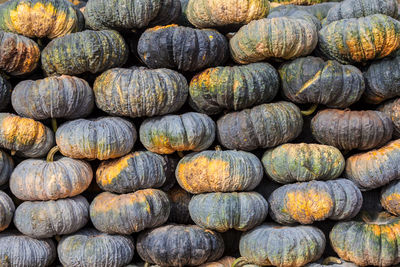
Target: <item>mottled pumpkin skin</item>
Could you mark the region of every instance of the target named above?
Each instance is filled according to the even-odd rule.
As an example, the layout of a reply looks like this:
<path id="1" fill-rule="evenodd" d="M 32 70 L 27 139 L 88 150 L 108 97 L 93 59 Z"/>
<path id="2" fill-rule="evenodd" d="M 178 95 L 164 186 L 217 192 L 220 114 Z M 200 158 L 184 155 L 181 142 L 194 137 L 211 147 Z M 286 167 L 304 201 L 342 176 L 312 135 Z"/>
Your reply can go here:
<path id="1" fill-rule="evenodd" d="M 259 148 L 264 148 L 273 147 L 290 141 L 294 139 L 301 133 L 303 125 L 303 119 L 300 111 L 298 107 L 292 103 L 282 101 L 277 103 L 264 104 L 238 112 L 229 113 L 220 118 L 217 122 L 217 136 L 220 143 L 226 148 L 249 151 Z"/>
<path id="2" fill-rule="evenodd" d="M 208 67 L 212 67 L 222 65 L 228 57 L 228 43 L 225 37 L 217 31 L 210 29 L 199 30 L 187 27 L 179 26 L 173 24 L 163 27 L 158 26 L 153 28 L 147 29 L 141 36 L 138 43 L 138 53 L 142 61 L 150 68 L 165 68 L 176 69 L 184 71 L 194 71 L 203 69 Z"/>
<path id="3" fill-rule="evenodd" d="M 375 59 L 379 59 L 387 56 L 400 47 L 400 22 L 388 16 L 379 14 L 359 18 L 345 19 L 335 21 L 322 28 L 319 33 L 319 50 L 329 58 L 334 59 L 344 64 L 362 62 Z"/>
<path id="4" fill-rule="evenodd" d="M 136 129 L 132 123 L 124 119 L 117 117 L 100 117 L 100 118 L 89 120 L 79 119 L 65 123 L 59 127 L 56 133 L 56 142 L 60 149 L 60 152 L 64 155 L 72 158 L 83 159 L 96 159 L 103 160 L 120 157 L 129 153 L 132 149 L 137 137 Z"/>
<path id="5" fill-rule="evenodd" d="M 5 110 L 9 104 L 10 103 L 12 88 L 11 84 L 0 74 L 0 110 Z"/>
<path id="6" fill-rule="evenodd" d="M 0 150 L 0 187 L 8 182 L 12 172 L 13 172 L 14 167 L 14 163 L 12 157 L 2 150 Z"/>
<path id="7" fill-rule="evenodd" d="M 36 267 L 45 267 L 51 265 L 57 257 L 56 248 L 54 242 L 50 239 L 35 239 L 16 232 L 5 232 L 0 234 L 0 266 L 4 266 L 6 267 L 13 266 Z"/>
<path id="8" fill-rule="evenodd" d="M 305 265 L 305 267 L 321 267 L 325 266 L 336 267 L 357 267 L 357 265 L 350 262 L 347 262 L 341 259 L 334 257 L 330 257 L 323 259 L 321 258 L 319 261 Z"/>
<path id="9" fill-rule="evenodd" d="M 350 156 L 346 161 L 345 176 L 356 184 L 361 190 L 368 190 L 380 187 L 400 177 L 400 139 L 398 139 L 389 143 L 381 148 L 367 152 Z"/>
<path id="10" fill-rule="evenodd" d="M 57 249 L 60 262 L 64 266 L 84 267 L 88 266 L 105 267 L 111 266 L 120 267 L 124 266 L 132 260 L 134 253 L 134 245 L 133 240 L 130 236 L 114 235 L 109 235 L 98 231 L 94 229 L 84 229 L 74 234 L 63 237 L 60 241 Z"/>
<path id="11" fill-rule="evenodd" d="M 12 221 L 13 216 L 15 211 L 15 206 L 11 198 L 4 192 L 0 190 L 0 232 L 5 230 L 9 225 Z M 0 260 L 0 267 L 1 265 L 1 258 Z M 0 252 L 1 254 L 1 249 Z"/>
<path id="12" fill-rule="evenodd" d="M 135 67 L 130 69 L 116 68 L 109 70 L 98 76 L 94 84 L 94 90 L 97 107 L 110 114 L 119 116 L 140 117 L 151 117 L 157 115 L 163 115 L 177 111 L 182 107 L 186 100 L 188 93 L 188 85 L 185 77 L 181 74 L 175 71 L 167 69 L 148 69 L 144 67 Z"/>
<path id="13" fill-rule="evenodd" d="M 269 19 L 267 18 L 253 21 L 241 28 L 230 40 L 230 49 L 232 57 L 237 63 L 244 64 L 271 59 L 282 59 L 286 60 L 308 55 L 313 51 L 316 46 L 318 41 L 317 30 L 313 24 L 306 20 L 287 17 L 279 17 Z"/>
<path id="14" fill-rule="evenodd" d="M 262 223 L 265 219 L 268 213 L 268 204 L 262 195 L 256 192 L 244 192 L 222 193 L 210 193 L 197 195 L 193 196 L 189 204 L 189 209 L 190 215 L 193 220 L 198 226 L 220 232 L 224 232 L 230 229 L 233 229 L 241 231 L 247 231 Z"/>
<path id="15" fill-rule="evenodd" d="M 198 153 L 192 153 L 183 157 L 179 162 L 176 171 L 176 178 L 181 187 L 192 194 L 197 194 L 211 192 L 222 192 L 249 191 L 253 190 L 260 182 L 263 176 L 263 171 L 261 162 L 256 156 L 248 152 L 231 150 L 232 151 L 205 151 Z"/>
<path id="16" fill-rule="evenodd" d="M 168 222 L 180 224 L 188 224 L 192 222 L 189 211 L 189 205 L 192 195 L 188 192 L 183 189 L 178 185 L 176 185 L 170 189 L 166 192 L 169 198 L 171 207 Z"/>
<path id="17" fill-rule="evenodd" d="M 63 37 L 51 41 L 44 49 L 41 56 L 42 67 L 45 73 L 49 76 L 58 74 L 75 75 L 87 72 L 96 73 L 104 71 L 111 68 L 122 66 L 127 60 L 129 51 L 127 46 L 123 38 L 118 32 L 109 30 L 97 31 L 86 30 L 81 32 L 69 34 Z"/>
<path id="18" fill-rule="evenodd" d="M 384 113 L 390 117 L 392 121 L 393 127 L 393 135 L 396 137 L 400 137 L 400 98 L 395 98 L 397 99 L 390 100 L 384 103 L 378 107 L 378 110 Z"/>
<path id="19" fill-rule="evenodd" d="M 334 147 L 325 145 L 300 143 L 301 144 L 284 144 L 275 148 L 267 150 L 262 157 L 262 161 L 267 175 L 275 181 L 284 184 L 295 182 L 303 182 L 315 180 L 331 180 L 340 176 L 344 169 L 345 165 L 345 159 L 339 150 Z"/>
<path id="20" fill-rule="evenodd" d="M 240 66 L 233 66 L 210 68 L 203 71 L 192 78 L 189 88 L 190 98 L 189 102 L 194 109 L 207 114 L 216 114 L 226 110 L 239 110 L 261 104 L 270 102 L 276 95 L 279 89 L 280 82 L 278 73 L 273 66 L 267 63 L 252 63 L 252 64 Z"/>
<path id="21" fill-rule="evenodd" d="M 298 19 L 303 19 L 315 25 L 317 31 L 318 31 L 322 28 L 321 22 L 319 19 L 309 12 L 306 11 L 299 8 L 285 8 L 287 6 L 281 6 L 284 8 L 279 9 L 272 9 L 267 18 L 269 19 L 273 18 L 282 17 L 288 17 Z"/>
<path id="22" fill-rule="evenodd" d="M 299 58 L 283 64 L 279 69 L 284 94 L 287 98 L 296 103 L 305 104 L 309 103 L 316 104 L 323 104 L 333 108 L 345 108 L 358 101 L 361 97 L 365 89 L 365 84 L 363 75 L 361 71 L 355 67 L 350 65 L 343 65 L 336 61 L 332 60 L 325 61 L 319 57 L 311 57 Z"/>
<path id="23" fill-rule="evenodd" d="M 21 75 L 29 73 L 33 71 L 37 66 L 40 59 L 40 51 L 39 47 L 36 42 L 26 37 L 17 34 L 0 31 L 0 70 L 4 71 L 12 75 Z"/>
<path id="24" fill-rule="evenodd" d="M 23 157 L 41 157 L 47 154 L 50 148 L 54 146 L 54 135 L 52 131 L 41 123 L 27 118 L 20 117 L 16 115 L 8 113 L 0 113 L 0 146 L 4 148 L 16 151 Z"/>
<path id="25" fill-rule="evenodd" d="M 392 137 L 393 127 L 391 120 L 387 115 L 382 112 L 369 110 L 363 111 L 339 110 L 335 109 L 325 109 L 325 110 L 318 112 L 316 116 L 312 119 L 311 124 L 312 133 L 315 139 L 320 143 L 337 147 L 342 150 L 350 150 L 355 149 L 364 150 L 368 150 L 372 148 L 381 146 L 388 142 Z"/>
<path id="26" fill-rule="evenodd" d="M 147 119 L 141 124 L 139 132 L 141 143 L 150 151 L 161 154 L 170 154 L 176 151 L 186 151 L 190 150 L 195 151 L 201 151 L 206 149 L 213 143 L 215 136 L 215 122 L 208 116 L 204 114 L 192 112 L 188 112 L 181 115 L 169 115 Z"/>
<path id="27" fill-rule="evenodd" d="M 197 266 L 205 262 L 219 259 L 222 255 L 224 251 L 224 243 L 222 237 L 217 233 L 210 230 L 203 229 L 198 226 L 192 225 L 175 225 L 171 224 L 150 230 L 145 231 L 139 234 L 136 246 L 139 256 L 145 261 L 152 264 L 157 264 L 161 266 Z"/>
<path id="28" fill-rule="evenodd" d="M 393 216 L 386 212 L 376 213 L 370 213 L 362 212 L 357 220 L 337 223 L 333 228 L 329 235 L 332 247 L 342 260 L 350 261 L 360 266 L 366 266 L 370 265 L 379 266 L 389 266 L 394 265 L 400 262 L 400 253 L 398 249 L 400 242 L 399 238 L 400 234 L 400 218 Z"/>
<path id="29" fill-rule="evenodd" d="M 107 192 L 103 192 L 96 197 L 91 204 L 90 209 L 90 216 L 93 224 L 99 231 L 111 234 L 130 234 L 141 231 L 147 228 L 153 228 L 161 225 L 167 221 L 170 210 L 169 200 L 167 194 L 160 190 L 154 189 L 144 189 L 128 194 L 117 195 Z"/>
<path id="30" fill-rule="evenodd" d="M 323 232 L 316 227 L 308 226 L 280 226 L 276 224 L 268 223 L 257 227 L 243 234 L 241 238 L 239 247 L 241 256 L 251 263 L 263 266 L 268 266 L 270 265 L 284 267 L 295 267 L 302 266 L 308 263 L 316 260 L 320 258 L 325 248 L 326 241 Z"/>
<path id="31" fill-rule="evenodd" d="M 381 204 L 384 209 L 397 216 L 399 216 L 400 214 L 400 181 L 395 180 L 387 185 L 387 186 L 383 187 L 381 192 L 380 201 Z"/>

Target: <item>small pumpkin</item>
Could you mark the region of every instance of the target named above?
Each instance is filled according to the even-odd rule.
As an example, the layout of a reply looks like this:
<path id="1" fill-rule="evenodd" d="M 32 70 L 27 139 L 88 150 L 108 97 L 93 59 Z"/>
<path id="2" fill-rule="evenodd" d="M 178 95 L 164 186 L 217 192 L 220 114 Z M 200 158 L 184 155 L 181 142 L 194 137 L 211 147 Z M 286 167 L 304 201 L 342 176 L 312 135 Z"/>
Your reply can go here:
<path id="1" fill-rule="evenodd" d="M 2 150 L 0 150 L 0 187 L 3 185 L 7 184 L 12 173 L 14 168 L 14 163 L 12 157 Z"/>
<path id="2" fill-rule="evenodd" d="M 12 221 L 13 216 L 15 211 L 15 206 L 11 198 L 4 192 L 0 190 L 0 232 L 3 231 L 8 228 L 8 227 Z M 0 266 L 1 264 L 1 257 L 0 259 Z M 1 249 L 0 251 L 0 256 L 1 254 Z"/>
<path id="3" fill-rule="evenodd" d="M 392 137 L 393 127 L 391 120 L 384 112 L 370 110 L 362 111 L 341 110 L 333 109 L 325 109 L 325 110 L 318 112 L 316 116 L 312 119 L 311 124 L 312 133 L 315 139 L 320 143 L 337 147 L 342 150 L 353 150 L 351 149 L 367 150 L 372 148 L 381 146 L 388 142 Z"/>
<path id="4" fill-rule="evenodd" d="M 83 267 L 90 266 L 105 267 L 110 266 L 121 267 L 131 262 L 134 255 L 134 245 L 133 240 L 130 236 L 114 235 L 109 235 L 98 231 L 94 229 L 84 229 L 74 234 L 64 236 L 60 241 L 57 249 L 60 262 L 64 266 L 70 266 Z"/>
<path id="5" fill-rule="evenodd" d="M 392 121 L 393 125 L 393 135 L 396 137 L 400 137 L 400 98 L 395 98 L 397 99 L 390 100 L 384 103 L 378 107 L 378 110 L 384 113 L 390 117 Z"/>
<path id="6" fill-rule="evenodd" d="M 103 192 L 96 197 L 91 204 L 90 209 L 90 217 L 93 224 L 99 231 L 111 234 L 130 234 L 141 231 L 147 228 L 153 228 L 161 225 L 167 221 L 170 210 L 169 200 L 167 194 L 160 190 L 154 189 L 146 189 L 142 190 L 139 190 L 133 193 L 117 195 L 107 192 Z"/>
<path id="7" fill-rule="evenodd" d="M 183 75 L 175 71 L 167 69 L 148 69 L 144 67 L 134 67 L 129 69 L 115 68 L 107 71 L 98 76 L 94 84 L 94 90 L 97 107 L 106 112 L 113 115 L 135 117 L 151 117 L 157 115 L 163 115 L 177 111 L 182 107 L 186 100 L 188 93 L 188 87 L 186 79 Z"/>
<path id="8" fill-rule="evenodd" d="M 10 83 L 0 74 L 0 110 L 2 110 L 6 109 L 10 102 L 11 97 L 12 87 Z M 1 58 L 0 60 L 1 62 Z"/>
<path id="9" fill-rule="evenodd" d="M 84 119 L 79 119 L 67 122 L 60 126 L 56 133 L 56 142 L 62 154 L 68 157 L 79 159 L 96 159 L 105 160 L 120 157 L 129 153 L 132 149 L 137 137 L 136 129 L 132 123 L 124 119 L 117 117 L 100 117 L 100 118 L 88 120 Z"/>
<path id="10" fill-rule="evenodd" d="M 195 151 L 201 151 L 206 149 L 213 143 L 215 136 L 215 123 L 210 117 L 204 114 L 192 112 L 188 112 L 181 115 L 167 115 L 160 117 L 151 118 L 147 119 L 141 124 L 139 132 L 141 142 L 149 151 L 161 154 L 170 154 L 179 151 L 186 151 L 190 150 Z"/>
<path id="11" fill-rule="evenodd" d="M 190 225 L 176 225 L 170 224 L 164 226 L 142 232 L 139 234 L 137 242 L 137 251 L 140 257 L 145 261 L 151 264 L 156 264 L 162 266 L 198 266 L 205 262 L 219 259 L 222 255 L 224 251 L 224 243 L 221 236 L 217 233 L 210 230 L 203 229 L 198 226 Z"/>
<path id="12" fill-rule="evenodd" d="M 248 109 L 243 110 L 239 112 L 234 112 L 226 114 L 217 121 L 217 135 L 220 143 L 227 148 L 249 151 L 259 148 L 264 148 L 273 147 L 290 141 L 294 139 L 301 133 L 303 125 L 303 119 L 300 111 L 298 107 L 292 103 L 282 101 L 277 103 L 264 104 Z"/>
<path id="13" fill-rule="evenodd" d="M 171 208 L 169 217 L 168 222 L 180 224 L 188 224 L 192 222 L 189 211 L 189 203 L 192 197 L 190 193 L 181 188 L 179 185 L 175 185 L 170 189 L 166 192 L 169 198 Z"/>
<path id="14" fill-rule="evenodd" d="M 380 198 L 380 202 L 383 208 L 392 214 L 397 215 L 395 216 L 400 216 L 400 204 L 399 206 L 400 200 L 400 181 L 396 180 L 390 183 L 383 188 L 382 189 Z"/>
<path id="15" fill-rule="evenodd" d="M 341 259 L 334 257 L 328 257 L 324 259 L 322 259 L 314 263 L 310 263 L 304 266 L 307 267 L 321 267 L 325 266 L 338 267 L 356 267 L 358 266 L 350 262 L 347 262 Z"/>
<path id="16" fill-rule="evenodd" d="M 194 71 L 221 65 L 228 59 L 228 43 L 225 37 L 217 31 L 210 29 L 203 30 L 180 26 L 172 24 L 167 26 L 159 26 L 148 29 L 142 34 L 139 40 L 137 50 L 142 61 L 150 68 L 165 68 L 176 69 L 184 71 Z"/>
<path id="17" fill-rule="evenodd" d="M 81 32 L 69 34 L 53 40 L 43 49 L 41 57 L 42 67 L 45 73 L 49 76 L 59 74 L 74 75 L 81 74 L 86 72 L 95 73 L 101 72 L 111 68 L 122 66 L 127 60 L 129 52 L 126 44 L 123 38 L 118 32 L 109 30 L 97 31 L 86 30 Z"/>
<path id="18" fill-rule="evenodd" d="M 256 63 L 240 66 L 233 66 L 209 68 L 198 74 L 192 78 L 189 88 L 190 98 L 189 102 L 194 109 L 207 114 L 216 114 L 226 110 L 239 110 L 261 104 L 270 102 L 276 95 L 279 89 L 279 75 L 273 66 L 266 62 L 264 63 Z"/>
<path id="19" fill-rule="evenodd" d="M 287 6 L 281 6 L 284 7 L 284 8 L 276 9 L 276 8 L 271 10 L 271 11 L 267 17 L 268 19 L 280 17 L 288 17 L 307 20 L 315 26 L 318 32 L 321 28 L 321 22 L 319 19 L 309 12 L 303 9 L 299 8 L 285 8 Z"/>
<path id="20" fill-rule="evenodd" d="M 254 155 L 248 152 L 231 150 L 229 151 L 220 151 L 205 151 L 198 153 L 192 153 L 183 157 L 179 162 L 176 171 L 176 178 L 181 187 L 187 191 L 193 194 L 212 192 L 222 192 L 249 191 L 253 190 L 260 182 L 263 176 L 263 170 L 260 160 Z"/>

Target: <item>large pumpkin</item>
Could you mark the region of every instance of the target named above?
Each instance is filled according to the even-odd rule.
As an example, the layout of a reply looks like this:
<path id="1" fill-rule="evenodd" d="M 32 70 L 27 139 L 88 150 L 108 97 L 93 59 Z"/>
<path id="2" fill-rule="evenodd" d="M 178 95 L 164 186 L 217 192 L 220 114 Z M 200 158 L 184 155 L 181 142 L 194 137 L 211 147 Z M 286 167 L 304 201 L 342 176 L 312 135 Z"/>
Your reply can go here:
<path id="1" fill-rule="evenodd" d="M 15 211 L 15 206 L 11 198 L 4 192 L 0 190 L 0 232 L 5 230 L 9 225 L 12 221 L 13 216 Z M 1 258 L 0 260 L 0 267 L 1 265 Z"/>
<path id="2" fill-rule="evenodd" d="M 161 225 L 167 221 L 170 210 L 169 200 L 167 194 L 160 190 L 154 189 L 144 189 L 128 194 L 117 195 L 107 192 L 103 192 L 96 197 L 91 204 L 90 209 L 90 214 L 91 220 L 96 229 L 103 232 L 111 234 L 130 234 L 141 231 L 147 228 L 153 228 Z"/>
<path id="3" fill-rule="evenodd" d="M 12 172 L 13 172 L 14 167 L 14 163 L 11 156 L 10 156 L 5 152 L 2 150 L 0 150 L 0 187 L 8 182 Z"/>
<path id="4" fill-rule="evenodd" d="M 335 108 L 346 108 L 359 100 L 365 89 L 365 84 L 363 75 L 361 71 L 355 67 L 350 65 L 343 65 L 333 60 L 324 61 L 323 59 L 316 57 L 297 58 L 293 61 L 285 63 L 279 68 L 279 72 L 282 82 L 283 92 L 287 98 L 296 103 L 304 104 L 308 103 L 317 104 L 323 104 Z"/>
<path id="5" fill-rule="evenodd" d="M 188 192 L 183 189 L 178 185 L 176 185 L 170 189 L 166 192 L 169 198 L 171 208 L 169 217 L 168 222 L 180 224 L 188 224 L 192 222 L 189 211 L 189 205 L 192 195 Z"/>
<path id="6" fill-rule="evenodd" d="M 270 102 L 278 92 L 280 83 L 278 74 L 274 67 L 266 63 L 256 63 L 240 66 L 232 66 L 211 68 L 207 69 L 193 77 L 190 83 L 189 89 L 190 97 L 190 103 L 193 108 L 201 112 L 209 114 L 215 114 L 227 110 L 239 110 L 261 104 Z"/>
<path id="7" fill-rule="evenodd" d="M 185 102 L 188 94 L 188 85 L 185 77 L 179 73 L 175 71 L 167 69 L 148 69 L 144 67 L 136 67 L 129 69 L 115 68 L 107 71 L 97 77 L 93 87 L 95 95 L 97 107 L 110 114 L 119 116 L 140 117 L 149 117 L 171 113 L 179 110 Z"/>
<path id="8" fill-rule="evenodd" d="M 209 230 L 203 229 L 198 226 L 186 225 L 166 225 L 161 227 L 145 231 L 139 234 L 137 242 L 137 250 L 140 257 L 145 261 L 152 264 L 157 264 L 161 266 L 197 266 L 205 262 L 219 259 L 222 255 L 224 251 L 224 243 L 222 238 L 219 234 Z"/>
<path id="9" fill-rule="evenodd" d="M 269 104 L 264 104 L 238 112 L 229 113 L 222 117 L 217 122 L 217 134 L 219 142 L 224 146 L 230 149 L 234 149 L 250 151 L 259 148 L 264 148 L 273 147 L 290 141 L 294 139 L 301 133 L 303 125 L 303 119 L 300 111 L 298 107 L 292 103 L 282 101 Z"/>
<path id="10" fill-rule="evenodd" d="M 244 26 L 234 35 L 230 41 L 230 46 L 231 54 L 234 60 L 239 63 L 244 64 L 270 59 L 284 59 L 286 60 L 310 54 L 316 46 L 318 41 L 317 30 L 315 25 L 306 20 L 287 17 L 278 17 L 276 18 L 255 20 Z"/>
<path id="11" fill-rule="evenodd" d="M 162 117 L 158 117 L 146 119 L 141 125 L 139 131 L 141 143 L 150 151 L 161 154 L 170 154 L 176 151 L 186 151 L 190 150 L 195 151 L 201 151 L 206 149 L 213 143 L 215 136 L 215 123 L 210 117 L 204 114 L 192 112 L 188 112 L 181 115 L 166 115 Z"/>
<path id="12" fill-rule="evenodd" d="M 398 237 L 400 233 L 400 218 L 391 215 L 385 212 L 377 213 L 368 213 L 364 211 L 360 215 L 356 220 L 340 222 L 335 225 L 330 233 L 330 238 L 331 244 L 336 253 L 344 260 L 353 262 L 359 266 L 366 266 L 370 265 L 379 266 L 389 266 L 394 265 L 400 262 L 400 253 L 398 249 L 400 245 L 400 241 Z"/>
<path id="13" fill-rule="evenodd" d="M 380 198 L 380 202 L 383 208 L 393 214 L 397 216 L 400 216 L 400 181 L 396 180 L 395 180 L 383 188 L 382 189 Z"/>
<path id="14" fill-rule="evenodd" d="M 165 68 L 176 69 L 184 71 L 194 71 L 210 67 L 221 65 L 225 62 L 228 57 L 228 44 L 226 39 L 223 35 L 212 29 L 207 29 L 203 30 L 174 25 L 169 25 L 164 27 L 157 26 L 146 30 L 141 36 L 138 43 L 138 53 L 143 62 L 150 68 Z"/>
<path id="15" fill-rule="evenodd" d="M 98 159 L 103 160 L 120 157 L 130 152 L 132 149 L 137 137 L 136 129 L 132 123 L 124 119 L 117 117 L 101 117 L 99 118 L 90 120 L 80 119 L 64 123 L 56 132 L 56 142 L 62 154 L 69 157 L 80 159 Z"/>
<path id="16" fill-rule="evenodd" d="M 112 235 L 102 233 L 94 229 L 84 229 L 74 234 L 65 236 L 59 242 L 57 250 L 60 262 L 64 266 L 84 267 L 89 266 L 106 267 L 110 266 L 121 267 L 131 262 L 134 254 L 134 245 L 133 240 L 130 236 Z"/>
<path id="17" fill-rule="evenodd" d="M 12 87 L 10 83 L 7 80 L 7 79 L 0 74 L 0 110 L 2 110 L 6 109 L 10 102 L 11 96 Z"/>
<path id="18" fill-rule="evenodd" d="M 324 145 L 299 143 L 301 144 L 284 144 L 275 148 L 267 150 L 262 157 L 262 162 L 266 171 L 267 175 L 275 181 L 283 184 L 295 182 L 303 182 L 315 180 L 329 180 L 337 178 L 343 172 L 345 165 L 345 159 L 339 150 L 335 147 Z"/>
<path id="19" fill-rule="evenodd" d="M 395 98 L 397 99 L 390 100 L 384 103 L 378 107 L 378 110 L 381 111 L 386 114 L 391 118 L 393 125 L 393 135 L 396 137 L 400 137 L 400 98 Z"/>
<path id="20" fill-rule="evenodd" d="M 81 32 L 69 34 L 63 37 L 53 40 L 43 49 L 41 57 L 42 67 L 47 75 L 65 74 L 70 75 L 74 75 L 87 72 L 96 73 L 115 67 L 119 67 L 127 61 L 129 50 L 123 38 L 118 32 L 109 30 L 97 31 L 86 30 Z"/>
<path id="21" fill-rule="evenodd" d="M 261 163 L 255 155 L 247 152 L 231 150 L 232 151 L 220 151 L 205 151 L 198 153 L 194 153 L 187 155 L 180 160 L 176 170 L 176 179 L 182 188 L 191 193 L 196 194 L 210 192 L 222 192 L 249 191 L 253 190 L 260 182 L 263 176 L 263 171 Z"/>
<path id="22" fill-rule="evenodd" d="M 366 150 L 383 145 L 391 139 L 393 130 L 391 119 L 387 115 L 382 112 L 370 110 L 362 111 L 341 110 L 333 109 L 327 109 L 317 113 L 317 115 L 312 119 L 311 126 L 313 136 L 319 143 L 334 146 L 342 150 L 351 150 L 353 149 Z"/>

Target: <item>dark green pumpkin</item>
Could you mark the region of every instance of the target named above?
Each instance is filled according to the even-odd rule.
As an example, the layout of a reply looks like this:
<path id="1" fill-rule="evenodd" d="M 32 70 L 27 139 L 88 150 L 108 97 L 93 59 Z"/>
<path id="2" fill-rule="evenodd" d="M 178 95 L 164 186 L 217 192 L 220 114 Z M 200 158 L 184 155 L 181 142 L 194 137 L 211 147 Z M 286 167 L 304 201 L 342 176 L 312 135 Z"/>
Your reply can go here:
<path id="1" fill-rule="evenodd" d="M 388 101 L 384 103 L 378 107 L 378 110 L 386 114 L 391 118 L 393 125 L 393 135 L 396 137 L 400 137 L 400 98 L 396 98 Z"/>
<path id="2" fill-rule="evenodd" d="M 4 192 L 0 190 L 0 232 L 3 231 L 8 228 L 8 227 L 12 221 L 12 219 L 14 215 L 15 210 L 15 206 L 11 198 Z M 0 267 L 1 265 L 1 257 L 0 259 Z M 1 249 L 0 250 L 0 256 L 1 254 Z M 1 248 L 1 244 L 0 247 Z"/>
<path id="3" fill-rule="evenodd" d="M 170 214 L 168 220 L 168 222 L 180 224 L 188 224 L 193 222 L 190 216 L 189 209 L 189 203 L 192 197 L 190 193 L 181 188 L 179 185 L 176 185 L 170 189 L 166 192 L 169 198 L 171 207 Z"/>
<path id="4" fill-rule="evenodd" d="M 11 98 L 11 94 L 12 88 L 11 84 L 7 81 L 5 77 L 3 77 L 0 73 L 0 110 L 2 110 L 6 109 L 10 102 Z M 0 60 L 1 62 L 1 58 Z"/>
<path id="5" fill-rule="evenodd" d="M 14 163 L 12 157 L 2 150 L 0 150 L 0 187 L 3 185 L 7 184 L 12 173 L 14 168 Z"/>
<path id="6" fill-rule="evenodd" d="M 273 66 L 267 63 L 254 63 L 248 65 L 228 67 L 219 67 L 207 69 L 193 77 L 190 83 L 189 89 L 190 97 L 190 103 L 193 108 L 203 113 L 212 114 L 220 113 L 224 110 L 238 110 L 261 104 L 270 102 L 274 98 L 278 91 L 280 82 L 278 73 Z"/>
<path id="7" fill-rule="evenodd" d="M 382 189 L 380 197 L 380 202 L 383 208 L 396 216 L 400 216 L 400 181 L 396 180 L 390 183 L 384 187 Z"/>
<path id="8" fill-rule="evenodd" d="M 282 17 L 289 17 L 298 19 L 302 19 L 306 20 L 311 23 L 314 24 L 318 32 L 322 28 L 321 23 L 319 19 L 309 12 L 303 9 L 299 8 L 282 8 L 280 9 L 274 9 L 269 13 L 267 17 L 268 19 Z"/>

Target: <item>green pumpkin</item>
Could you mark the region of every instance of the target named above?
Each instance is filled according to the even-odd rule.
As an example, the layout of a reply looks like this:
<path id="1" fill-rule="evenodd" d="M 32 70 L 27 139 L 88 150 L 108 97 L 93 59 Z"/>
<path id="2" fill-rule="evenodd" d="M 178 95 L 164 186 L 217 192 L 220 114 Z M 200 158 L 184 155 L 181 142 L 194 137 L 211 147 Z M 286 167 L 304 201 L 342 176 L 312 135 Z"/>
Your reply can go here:
<path id="1" fill-rule="evenodd" d="M 15 206 L 11 198 L 4 192 L 0 190 L 0 232 L 3 231 L 8 228 L 8 227 L 12 221 L 12 219 L 14 215 L 15 210 Z M 1 257 L 0 259 L 0 266 L 1 264 Z M 1 249 L 0 251 L 0 256 L 1 254 Z"/>

